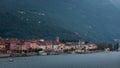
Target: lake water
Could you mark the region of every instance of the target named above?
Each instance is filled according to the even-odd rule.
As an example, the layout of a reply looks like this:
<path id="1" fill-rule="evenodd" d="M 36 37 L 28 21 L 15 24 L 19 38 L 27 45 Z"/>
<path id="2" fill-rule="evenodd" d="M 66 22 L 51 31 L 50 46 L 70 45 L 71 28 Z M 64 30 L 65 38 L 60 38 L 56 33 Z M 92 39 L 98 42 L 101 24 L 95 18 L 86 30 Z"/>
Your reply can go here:
<path id="1" fill-rule="evenodd" d="M 55 55 L 49 56 L 38 56 L 24 57 L 20 57 L 12 58 L 15 61 L 13 62 L 9 62 L 9 60 L 10 58 L 0 58 L 0 68 L 120 68 L 120 52 L 101 52 L 101 53 L 85 54 L 79 54 L 63 55 L 57 55 L 53 56 Z"/>

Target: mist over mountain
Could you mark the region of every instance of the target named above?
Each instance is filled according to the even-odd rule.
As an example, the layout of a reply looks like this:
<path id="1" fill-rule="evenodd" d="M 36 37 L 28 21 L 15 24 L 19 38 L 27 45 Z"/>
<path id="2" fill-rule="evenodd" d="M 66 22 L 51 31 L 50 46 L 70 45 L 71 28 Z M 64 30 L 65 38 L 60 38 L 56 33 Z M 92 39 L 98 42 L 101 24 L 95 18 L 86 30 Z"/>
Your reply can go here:
<path id="1" fill-rule="evenodd" d="M 86 41 L 99 42 L 114 42 L 114 39 L 118 39 L 120 38 L 119 34 L 120 36 L 120 22 L 120 7 L 120 1 L 118 0 L 91 0 L 93 1 L 87 0 L 0 0 L 0 36 L 7 37 L 27 38 L 39 38 L 52 39 L 56 37 L 56 36 L 60 36 L 63 39 L 82 39 Z"/>

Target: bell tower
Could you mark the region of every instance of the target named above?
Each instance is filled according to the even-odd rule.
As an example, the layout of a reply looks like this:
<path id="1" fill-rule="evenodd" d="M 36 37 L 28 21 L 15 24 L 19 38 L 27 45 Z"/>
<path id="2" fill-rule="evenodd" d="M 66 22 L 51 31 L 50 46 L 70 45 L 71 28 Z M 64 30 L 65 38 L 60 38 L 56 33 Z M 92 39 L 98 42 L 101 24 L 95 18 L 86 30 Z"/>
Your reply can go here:
<path id="1" fill-rule="evenodd" d="M 56 42 L 59 42 L 59 36 L 56 37 Z"/>

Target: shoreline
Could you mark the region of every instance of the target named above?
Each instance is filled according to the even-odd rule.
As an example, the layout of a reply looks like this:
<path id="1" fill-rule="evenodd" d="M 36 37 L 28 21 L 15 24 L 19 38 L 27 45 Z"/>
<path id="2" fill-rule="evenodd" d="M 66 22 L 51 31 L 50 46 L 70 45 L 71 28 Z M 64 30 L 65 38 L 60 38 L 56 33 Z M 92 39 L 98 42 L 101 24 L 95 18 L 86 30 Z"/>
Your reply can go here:
<path id="1" fill-rule="evenodd" d="M 37 56 L 48 56 L 50 55 L 45 55 L 33 54 L 29 55 L 25 54 L 15 53 L 12 57 L 11 55 L 13 54 L 0 54 L 0 58 L 4 58 L 15 57 L 24 57 Z M 96 51 L 94 52 L 90 52 L 78 53 L 73 53 L 76 54 L 91 54 L 95 53 L 106 52 L 104 51 Z M 70 55 L 68 54 L 70 53 L 62 53 L 63 56 L 65 54 L 66 54 Z M 110 52 L 116 52 L 114 51 L 107 51 Z M 56 55 L 62 55 L 58 54 Z M 118 52 L 120 51 L 115 51 Z M 55 54 L 50 54 L 53 55 Z M 71 54 L 72 54 L 72 53 L 71 52 Z"/>
<path id="2" fill-rule="evenodd" d="M 6 58 L 10 57 L 10 54 L 0 54 L 0 58 Z"/>

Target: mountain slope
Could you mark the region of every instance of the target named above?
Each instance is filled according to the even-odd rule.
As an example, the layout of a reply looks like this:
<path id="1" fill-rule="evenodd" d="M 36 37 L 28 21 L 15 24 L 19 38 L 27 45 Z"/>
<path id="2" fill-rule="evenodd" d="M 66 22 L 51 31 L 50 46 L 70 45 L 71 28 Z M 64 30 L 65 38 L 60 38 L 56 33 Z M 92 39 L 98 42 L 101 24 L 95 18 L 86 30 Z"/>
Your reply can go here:
<path id="1" fill-rule="evenodd" d="M 16 13 L 11 14 L 10 12 L 0 11 L 0 36 L 5 37 L 5 38 L 8 37 L 15 37 L 21 39 L 37 39 L 41 38 L 46 39 L 54 39 L 57 37 L 55 36 L 60 36 L 61 40 L 64 39 L 75 39 L 73 40 L 80 38 L 72 32 L 67 30 L 63 28 L 58 26 L 58 25 L 50 24 L 48 23 L 52 21 L 48 21 L 48 19 L 47 19 L 47 23 L 45 19 L 47 18 L 44 17 L 41 18 L 40 16 L 39 18 L 37 17 L 41 15 L 35 15 L 35 14 L 23 11 L 20 11 Z M 15 14 L 17 15 L 14 15 Z"/>
<path id="2" fill-rule="evenodd" d="M 78 36 L 83 38 L 83 39 L 87 41 L 98 42 L 114 42 L 114 39 L 118 38 L 119 40 L 120 36 L 119 37 L 120 33 L 120 22 L 120 7 L 120 1 L 116 0 L 92 0 L 94 1 L 86 0 L 0 0 L 0 10 L 4 12 L 5 11 L 10 12 L 6 14 L 11 14 L 10 17 L 11 17 L 12 14 L 14 17 L 12 17 L 13 19 L 17 17 L 18 18 L 17 21 L 13 22 L 13 25 L 16 22 L 23 22 L 24 24 L 21 23 L 18 25 L 21 25 L 21 28 L 25 24 L 29 26 L 25 26 L 30 28 L 30 25 L 34 30 L 26 30 L 26 28 L 22 28 L 23 29 L 24 29 L 27 31 L 31 31 L 38 30 L 41 32 L 47 32 L 47 29 L 50 29 L 50 31 L 53 30 L 56 32 L 66 33 L 67 34 L 63 35 L 65 37 L 69 35 L 69 31 L 71 35 L 70 37 L 72 36 L 74 38 L 78 37 Z M 44 31 L 40 30 L 43 26 L 45 27 L 48 26 L 51 28 L 46 28 Z M 55 34 L 52 31 L 52 35 L 48 35 L 51 37 Z M 43 24 L 43 21 L 45 25 L 40 25 L 38 24 Z M 47 37 L 42 35 L 41 35 L 40 37 Z M 9 19 L 11 18 L 7 18 L 5 16 L 5 19 Z M 5 29 L 9 29 L 7 26 Z M 33 33 L 38 34 L 39 33 L 35 32 Z M 11 22 L 13 21 L 9 20 L 9 22 Z M 17 30 L 13 30 L 16 32 L 17 32 Z M 36 37 L 38 36 L 36 35 L 35 35 Z M 36 27 L 37 24 L 37 29 Z M 1 14 L 3 14 L 2 12 Z M 1 35 L 3 35 L 2 33 Z M 35 34 L 31 34 L 33 35 Z M 24 31 L 23 32 L 24 34 Z"/>

